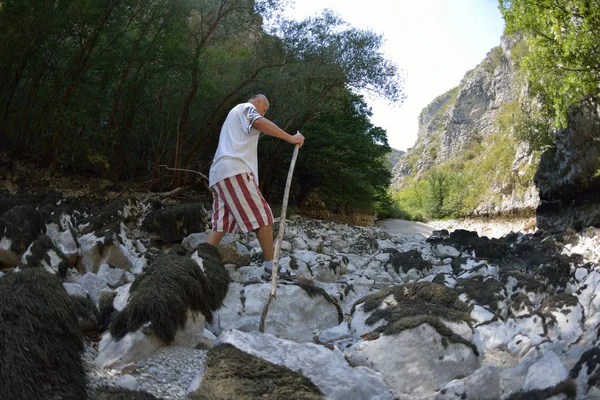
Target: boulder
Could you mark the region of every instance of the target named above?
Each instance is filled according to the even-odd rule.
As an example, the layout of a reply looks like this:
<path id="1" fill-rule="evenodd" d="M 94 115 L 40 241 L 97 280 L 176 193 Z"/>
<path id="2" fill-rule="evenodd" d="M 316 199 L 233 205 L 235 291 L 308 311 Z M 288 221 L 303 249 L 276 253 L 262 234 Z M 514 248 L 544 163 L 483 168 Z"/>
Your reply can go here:
<path id="1" fill-rule="evenodd" d="M 301 374 L 286 367 L 271 362 L 245 352 L 228 343 L 219 343 L 208 351 L 200 386 L 191 392 L 189 398 L 195 400 L 226 400 L 236 398 L 246 398 L 251 399 L 267 397 L 272 398 L 308 400 L 317 400 L 325 398 L 317 386 L 309 379 Z"/>
<path id="2" fill-rule="evenodd" d="M 206 211 L 202 203 L 192 203 L 188 204 L 181 204 L 160 209 L 149 213 L 144 219 L 142 223 L 142 229 L 149 233 L 150 238 L 164 242 L 171 242 L 180 241 L 192 233 L 203 232 L 208 229 L 208 222 L 206 216 Z"/>
<path id="3" fill-rule="evenodd" d="M 29 247 L 23 255 L 19 266 L 21 269 L 32 268 L 43 268 L 47 271 L 65 280 L 70 263 L 60 249 L 58 249 L 49 237 L 44 235 L 36 239 Z"/>
<path id="4" fill-rule="evenodd" d="M 336 301 L 322 289 L 314 286 L 299 284 L 288 284 L 280 283 L 277 290 L 277 298 L 271 302 L 265 323 L 265 332 L 284 338 L 303 341 L 311 341 L 317 330 L 324 330 L 339 325 L 343 319 L 342 313 Z M 228 295 L 224 301 L 224 306 L 216 314 L 211 330 L 217 335 L 229 329 L 235 329 L 246 332 L 257 331 L 264 307 L 270 295 L 271 283 L 259 283 L 244 285 L 235 283 L 231 285 Z"/>
<path id="5" fill-rule="evenodd" d="M 303 375 L 315 384 L 328 400 L 392 400 L 393 396 L 384 383 L 380 374 L 362 366 L 353 367 L 348 364 L 341 352 L 333 350 L 311 343 L 297 343 L 290 340 L 280 339 L 268 333 L 250 332 L 246 333 L 232 330 L 219 335 L 218 343 L 228 343 L 245 352 L 278 365 L 284 366 Z"/>
<path id="6" fill-rule="evenodd" d="M 102 264 L 109 264 L 113 266 L 127 271 L 131 270 L 135 273 L 140 273 L 147 261 L 142 257 L 137 257 L 131 253 L 130 249 L 123 245 L 116 231 L 110 227 L 105 230 L 89 233 L 78 238 L 78 242 L 81 250 L 81 256 L 78 260 L 78 267 L 80 271 L 97 273 Z"/>
<path id="7" fill-rule="evenodd" d="M 473 332 L 470 326 L 469 308 L 458 297 L 455 292 L 439 284 L 424 282 L 389 287 L 359 300 L 355 305 L 350 325 L 354 337 L 367 339 L 358 343 L 346 352 L 352 364 L 369 366 L 382 374 L 387 385 L 392 388 L 396 396 L 407 395 L 425 395 L 435 391 L 457 377 L 466 376 L 478 369 L 480 365 L 479 353 L 472 341 Z"/>
<path id="8" fill-rule="evenodd" d="M 213 312 L 221 306 L 227 292 L 230 279 L 216 248 L 204 243 L 198 249 L 194 259 L 185 256 L 165 255 L 158 258 L 141 274 L 137 277 L 128 290 L 128 301 L 123 309 L 113 315 L 109 327 L 109 332 L 104 334 L 100 346 L 100 353 L 96 360 L 97 365 L 104 367 L 109 366 L 120 367 L 151 354 L 160 347 L 171 343 L 191 347 L 196 346 L 202 338 L 205 321 L 212 321 Z"/>
<path id="9" fill-rule="evenodd" d="M 20 205 L 12 208 L 0 217 L 0 266 L 4 266 L 9 267 L 18 265 L 22 256 L 34 240 L 46 233 L 46 227 L 42 216 L 36 209 L 29 205 Z"/>
<path id="10" fill-rule="evenodd" d="M 8 274 L 0 280 L 0 399 L 46 399 L 50 392 L 58 398 L 86 399 L 86 382 L 85 371 L 81 358 L 84 349 L 82 337 L 73 303 L 57 278 L 41 268 L 34 268 Z"/>

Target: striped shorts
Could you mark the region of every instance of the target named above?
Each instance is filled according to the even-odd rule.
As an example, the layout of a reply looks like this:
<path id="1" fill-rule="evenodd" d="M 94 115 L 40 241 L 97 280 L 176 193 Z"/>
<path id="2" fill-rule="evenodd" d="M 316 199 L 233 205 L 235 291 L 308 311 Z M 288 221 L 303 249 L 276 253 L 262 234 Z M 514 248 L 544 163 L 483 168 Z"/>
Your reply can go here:
<path id="1" fill-rule="evenodd" d="M 262 195 L 252 173 L 242 173 L 222 180 L 211 186 L 213 197 L 212 231 L 235 233 L 239 230 L 246 232 L 252 231 L 260 227 L 273 224 L 273 215 L 270 207 Z"/>

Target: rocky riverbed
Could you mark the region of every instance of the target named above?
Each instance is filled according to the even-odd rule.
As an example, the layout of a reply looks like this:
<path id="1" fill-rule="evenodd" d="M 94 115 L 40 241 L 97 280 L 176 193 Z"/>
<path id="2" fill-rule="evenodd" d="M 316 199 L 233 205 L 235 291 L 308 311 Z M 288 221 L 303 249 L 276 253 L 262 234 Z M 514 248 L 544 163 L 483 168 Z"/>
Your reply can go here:
<path id="1" fill-rule="evenodd" d="M 296 273 L 294 281 L 281 281 L 265 322 L 265 333 L 259 332 L 259 322 L 272 284 L 261 279 L 261 250 L 253 234 L 227 235 L 216 254 L 202 244 L 207 233 L 207 210 L 202 203 L 169 204 L 150 199 L 71 197 L 51 192 L 33 196 L 4 195 L 1 200 L 2 246 L 0 250 L 0 348 L 9 349 L 0 355 L 1 398 L 37 398 L 27 388 L 34 384 L 44 388 L 47 398 L 67 398 L 66 393 L 86 393 L 87 398 L 203 399 L 238 398 L 415 399 L 451 399 L 598 398 L 600 300 L 600 230 L 593 228 L 550 233 L 514 231 L 499 237 L 485 237 L 474 231 L 389 222 L 397 228 L 354 226 L 293 216 L 286 223 L 280 263 Z M 56 338 L 56 353 L 78 352 L 80 359 L 54 363 L 51 355 L 37 356 L 38 347 L 27 344 Z M 24 346 L 32 348 L 17 367 L 6 358 Z M 80 372 L 83 381 L 58 379 L 67 367 Z M 14 310 L 33 310 L 43 329 L 30 330 L 29 313 Z M 17 375 L 34 367 L 43 375 Z M 77 316 L 66 326 L 59 321 L 72 314 Z M 14 302 L 23 297 L 32 303 Z"/>

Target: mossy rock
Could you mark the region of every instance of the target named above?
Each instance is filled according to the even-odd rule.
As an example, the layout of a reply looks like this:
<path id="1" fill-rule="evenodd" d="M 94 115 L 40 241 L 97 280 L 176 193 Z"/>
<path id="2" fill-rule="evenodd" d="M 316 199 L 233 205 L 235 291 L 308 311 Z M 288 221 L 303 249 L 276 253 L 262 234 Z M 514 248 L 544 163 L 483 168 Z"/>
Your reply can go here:
<path id="1" fill-rule="evenodd" d="M 47 399 L 49 393 L 54 393 L 58 399 L 86 399 L 85 370 L 80 357 L 84 350 L 82 337 L 73 303 L 60 282 L 55 276 L 40 268 L 34 268 L 4 275 L 0 280 L 0 399 Z"/>
<path id="2" fill-rule="evenodd" d="M 567 309 L 562 309 L 565 307 L 573 307 L 578 306 L 579 302 L 577 297 L 571 294 L 564 293 L 553 296 L 545 300 L 540 307 L 540 312 L 546 320 L 550 320 L 556 322 L 556 319 L 553 313 L 558 312 L 568 314 L 571 312 Z"/>
<path id="3" fill-rule="evenodd" d="M 48 236 L 44 235 L 37 238 L 30 246 L 24 258 L 26 262 L 19 265 L 20 269 L 35 268 L 41 268 L 52 266 L 52 258 L 49 253 L 52 252 L 61 260 L 56 266 L 56 271 L 51 272 L 64 280 L 66 277 L 69 266 L 69 263 L 66 257 L 63 253 L 52 241 Z"/>
<path id="4" fill-rule="evenodd" d="M 499 264 L 503 270 L 517 270 L 534 276 L 538 278 L 542 278 L 545 284 L 551 285 L 556 289 L 564 289 L 570 278 L 570 264 L 580 265 L 582 262 L 580 255 L 574 255 L 568 256 L 561 254 L 561 250 L 556 245 L 553 240 L 546 240 L 549 238 L 539 238 L 534 235 L 526 235 L 522 242 L 516 243 L 512 246 L 504 258 Z"/>
<path id="5" fill-rule="evenodd" d="M 309 297 L 313 298 L 320 295 L 327 301 L 335 306 L 337 310 L 338 316 L 338 323 L 342 323 L 344 318 L 342 309 L 338 302 L 333 298 L 323 289 L 317 286 L 299 283 L 294 283 L 292 284 L 301 287 L 309 296 Z M 285 284 L 283 281 L 281 284 Z"/>
<path id="6" fill-rule="evenodd" d="M 122 312 L 115 313 L 109 326 L 110 333 L 118 340 L 128 333 L 135 331 L 149 321 L 156 336 L 168 344 L 173 341 L 177 330 L 185 327 L 188 310 L 202 313 L 208 322 L 212 322 L 212 313 L 222 305 L 229 286 L 230 278 L 228 271 L 223 266 L 216 248 L 208 244 L 203 244 L 197 250 L 203 261 L 203 269 L 191 258 L 168 254 L 158 258 L 141 274 L 137 276 L 130 288 L 130 298 Z"/>
<path id="7" fill-rule="evenodd" d="M 508 242 L 504 239 L 489 238 L 485 236 L 481 237 L 475 232 L 461 229 L 458 229 L 448 234 L 447 230 L 437 231 L 426 241 L 433 244 L 440 243 L 446 245 L 451 246 L 465 252 L 475 252 L 477 257 L 496 261 L 502 259 L 506 254 L 509 248 Z"/>
<path id="8" fill-rule="evenodd" d="M 428 324 L 435 328 L 439 333 L 450 341 L 465 344 L 472 347 L 477 354 L 477 352 L 472 343 L 457 335 L 442 323 L 441 319 L 456 322 L 464 322 L 471 325 L 471 319 L 469 315 L 469 308 L 464 302 L 460 301 L 457 293 L 451 289 L 439 284 L 427 282 L 419 282 L 389 287 L 378 292 L 364 297 L 356 302 L 351 311 L 353 315 L 357 305 L 363 304 L 363 312 L 372 314 L 366 319 L 365 324 L 372 326 L 383 320 L 387 323 L 377 328 L 370 333 L 366 339 L 371 340 L 376 339 L 381 335 L 390 335 L 397 334 L 406 329 L 412 329 L 424 323 Z M 388 306 L 382 309 L 380 307 L 384 299 L 388 297 L 392 296 L 397 304 Z"/>
<path id="9" fill-rule="evenodd" d="M 98 329 L 98 310 L 95 305 L 88 296 L 86 297 L 75 295 L 70 297 L 73 302 L 74 308 L 76 313 L 80 328 L 82 332 L 94 331 Z"/>
<path id="10" fill-rule="evenodd" d="M 98 308 L 97 319 L 99 326 L 106 329 L 109 325 L 115 312 L 114 304 L 114 300 L 118 293 L 110 291 L 112 292 L 103 292 L 100 294 Z"/>
<path id="11" fill-rule="evenodd" d="M 14 207 L 5 213 L 0 218 L 0 232 L 11 241 L 11 251 L 20 257 L 25 252 L 32 242 L 42 235 L 46 234 L 46 227 L 45 222 L 42 216 L 36 209 L 29 205 L 22 205 Z"/>
<path id="12" fill-rule="evenodd" d="M 570 371 L 568 376 L 573 379 L 577 379 L 577 378 L 583 369 L 584 373 L 588 376 L 596 375 L 598 372 L 598 368 L 600 365 L 600 348 L 594 347 L 584 353 Z"/>
<path id="13" fill-rule="evenodd" d="M 522 293 L 514 293 L 510 299 L 510 303 L 511 309 L 521 311 L 524 307 L 527 311 L 528 315 L 532 313 L 535 309 L 528 296 Z"/>
<path id="14" fill-rule="evenodd" d="M 420 252 L 416 250 L 410 250 L 406 252 L 400 252 L 392 254 L 387 264 L 392 266 L 397 273 L 399 273 L 401 268 L 404 273 L 406 273 L 412 269 L 416 269 L 420 271 L 428 270 L 432 268 L 432 263 L 422 258 L 422 256 Z"/>
<path id="15" fill-rule="evenodd" d="M 193 233 L 206 231 L 208 228 L 208 223 L 205 208 L 203 203 L 190 203 L 168 207 L 152 212 L 146 216 L 142 223 L 142 229 L 146 231 L 150 234 L 151 238 L 165 242 L 173 242 L 181 240 L 189 235 Z"/>
<path id="16" fill-rule="evenodd" d="M 218 344 L 208 352 L 205 364 L 205 370 L 201 385 L 198 390 L 190 394 L 190 400 L 224 400 L 228 399 L 251 400 L 261 400 L 266 398 L 276 400 L 311 400 L 324 399 L 324 395 L 309 379 L 299 373 L 244 352 L 229 344 Z"/>
<path id="17" fill-rule="evenodd" d="M 522 289 L 528 292 L 538 293 L 542 293 L 546 292 L 546 284 L 545 280 L 541 280 L 529 274 L 524 273 L 520 271 L 512 270 L 514 271 L 509 271 L 502 274 L 502 282 L 506 284 L 508 282 L 508 278 L 511 277 L 517 281 L 516 286 L 517 289 Z"/>
<path id="18" fill-rule="evenodd" d="M 455 287 L 456 291 L 467 294 L 468 298 L 474 300 L 477 304 L 485 306 L 491 311 L 498 315 L 502 314 L 502 308 L 499 307 L 498 303 L 505 300 L 504 289 L 500 282 L 490 276 L 486 279 L 482 276 L 476 276 L 466 279 L 459 279 Z"/>

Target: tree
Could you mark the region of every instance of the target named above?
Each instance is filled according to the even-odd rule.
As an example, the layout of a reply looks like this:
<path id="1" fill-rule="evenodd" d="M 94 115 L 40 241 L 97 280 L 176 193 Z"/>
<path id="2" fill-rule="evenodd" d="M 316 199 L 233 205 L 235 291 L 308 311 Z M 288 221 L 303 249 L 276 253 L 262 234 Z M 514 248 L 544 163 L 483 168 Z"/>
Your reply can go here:
<path id="1" fill-rule="evenodd" d="M 505 19 L 507 33 L 523 33 L 530 50 L 523 60 L 522 65 L 529 75 L 532 88 L 535 94 L 539 95 L 547 115 L 553 117 L 556 127 L 565 127 L 569 107 L 582 101 L 589 101 L 598 106 L 600 98 L 600 10 L 599 1 L 581 0 L 499 0 L 500 8 Z"/>
<path id="2" fill-rule="evenodd" d="M 390 151 L 385 130 L 372 125 L 369 120 L 371 112 L 362 98 L 347 91 L 345 101 L 337 112 L 322 117 L 308 124 L 305 130 L 306 141 L 296 167 L 298 179 L 297 190 L 295 194 L 296 204 L 300 207 L 306 199 L 313 191 L 318 190 L 320 198 L 324 201 L 328 208 L 342 210 L 348 208 L 371 211 L 376 201 L 385 196 L 391 176 L 385 165 L 385 155 Z"/>

